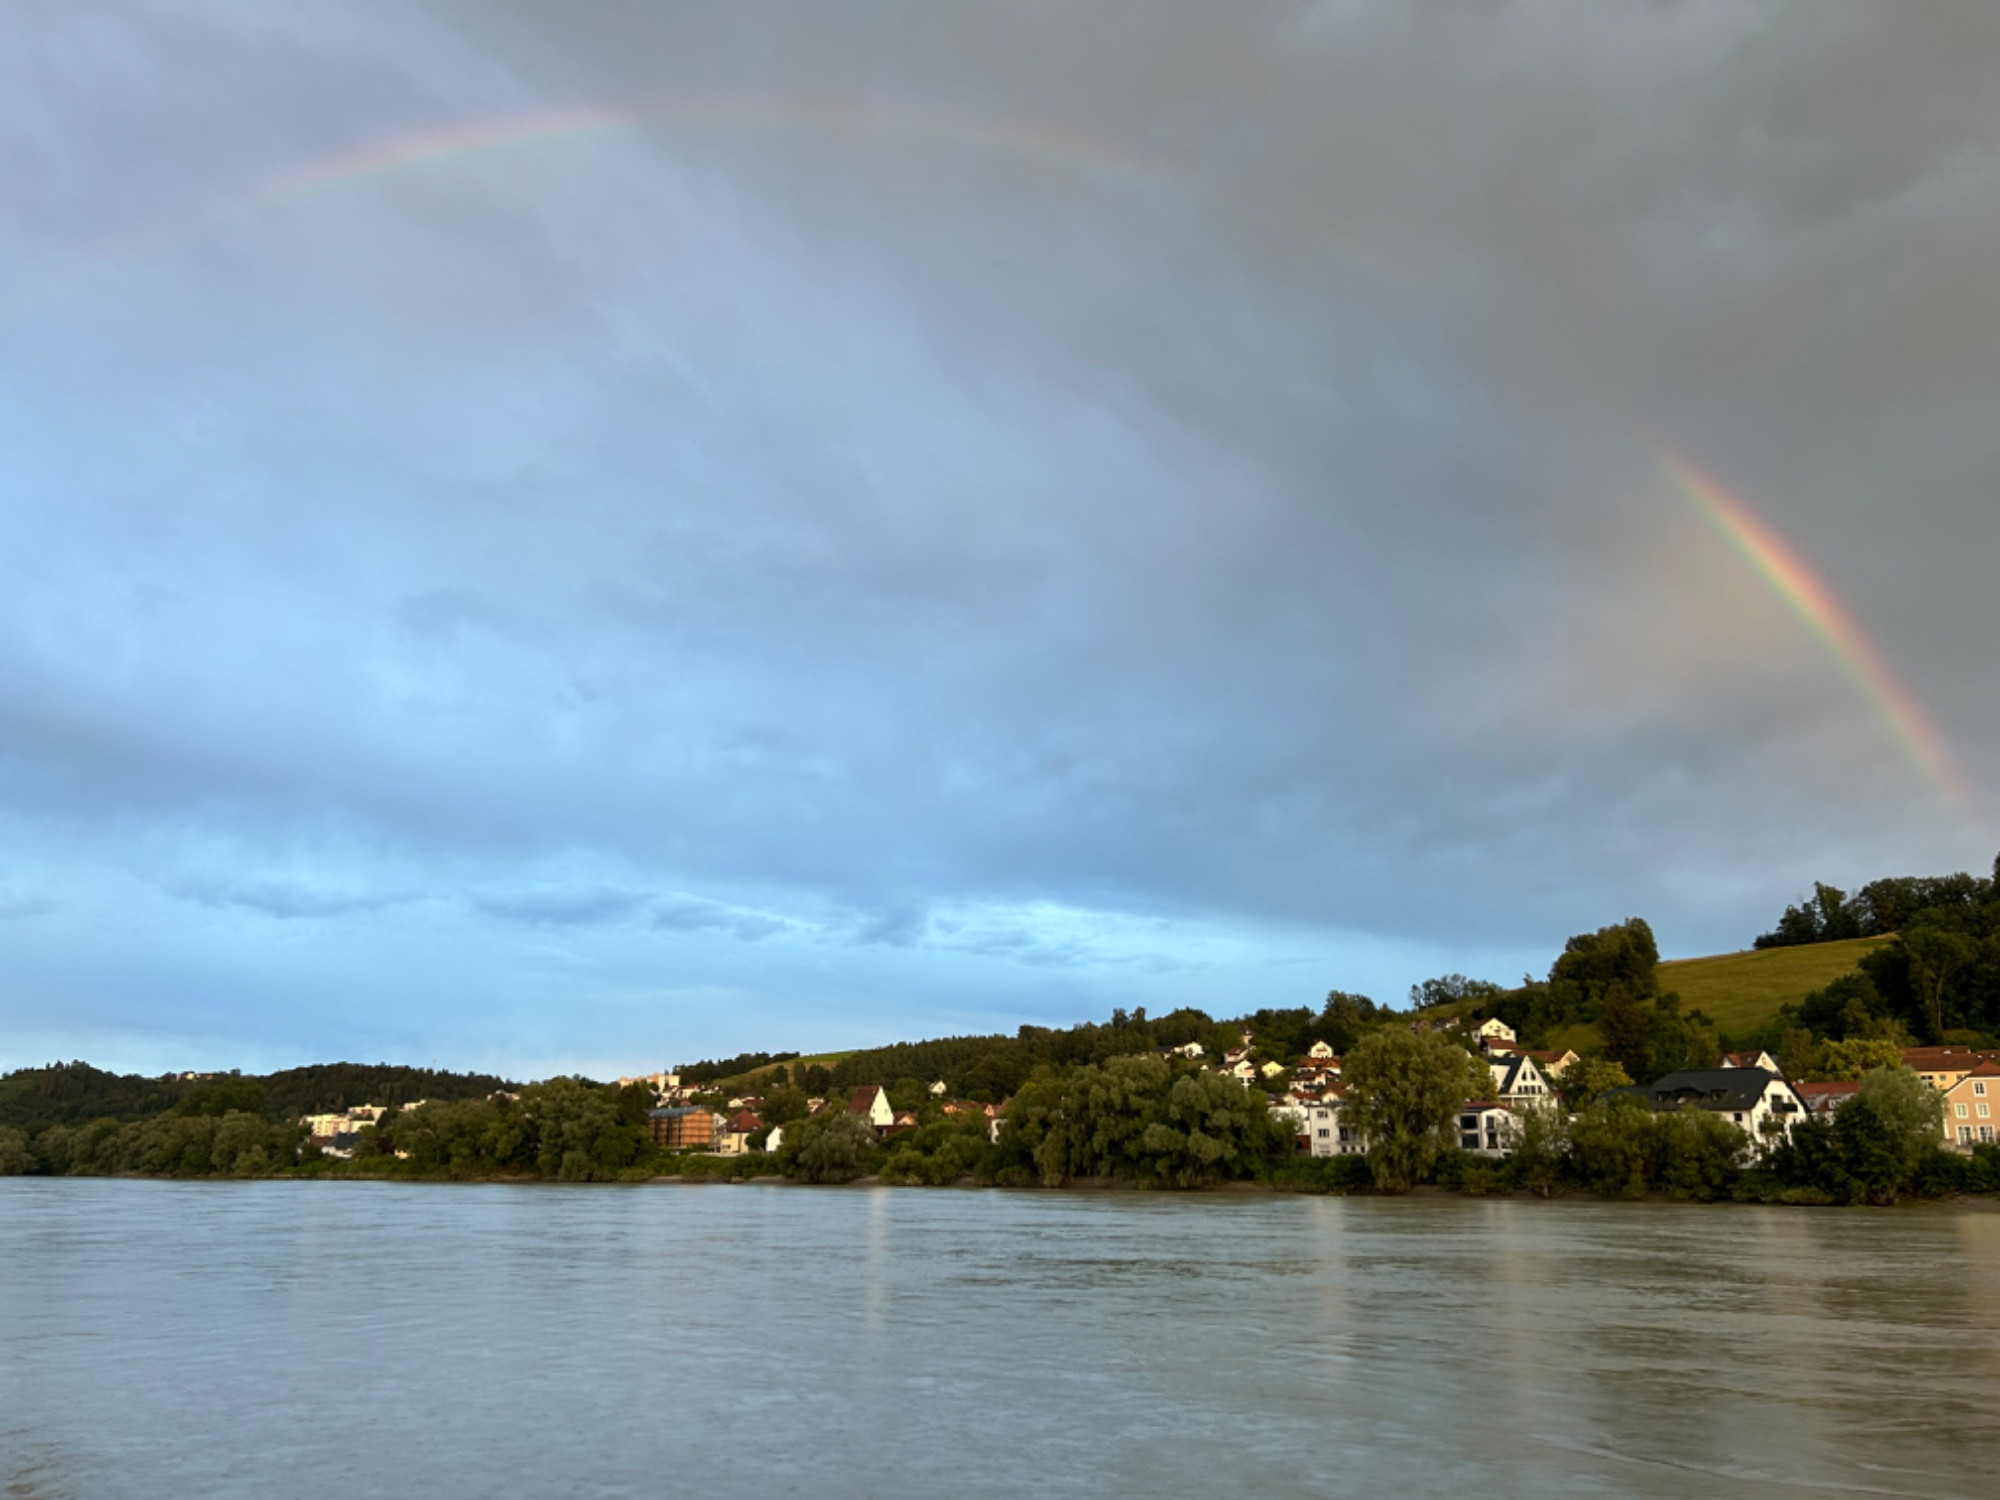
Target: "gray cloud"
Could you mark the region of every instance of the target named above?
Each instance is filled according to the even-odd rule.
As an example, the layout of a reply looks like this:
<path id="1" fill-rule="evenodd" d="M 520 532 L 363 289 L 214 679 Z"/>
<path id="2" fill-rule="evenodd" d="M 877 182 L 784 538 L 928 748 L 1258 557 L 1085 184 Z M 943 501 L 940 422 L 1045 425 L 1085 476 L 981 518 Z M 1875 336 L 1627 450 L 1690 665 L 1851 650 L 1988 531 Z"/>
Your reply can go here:
<path id="1" fill-rule="evenodd" d="M 0 513 L 0 811 L 56 910 L 110 905 L 133 875 L 242 928 L 169 953 L 191 994 L 227 991 L 268 919 L 343 918 L 356 944 L 427 944 L 464 971 L 425 995 L 418 1031 L 459 1038 L 496 993 L 521 1037 L 593 997 L 606 1050 L 653 973 L 675 976 L 669 1012 L 726 1047 L 872 1025 L 890 1033 L 1123 995 L 1140 972 L 1266 1004 L 1548 954 L 1570 930 L 1643 911 L 1677 952 L 1739 944 L 1810 879 L 1986 863 L 2000 732 L 1983 609 L 1997 546 L 2000 222 L 2000 24 L 1991 7 L 1408 5 L 574 8 L 482 3 L 278 18 L 229 3 L 23 18 L 0 79 L 0 443 L 10 462 Z M 1979 805 L 1957 807 L 1924 782 L 1865 693 L 1666 479 L 1662 444 L 1724 477 L 1828 580 L 1959 759 Z M 393 171 L 301 168 L 473 121 L 632 105 L 631 127 L 385 156 Z M 568 944 L 559 979 L 493 951 L 493 925 Z"/>

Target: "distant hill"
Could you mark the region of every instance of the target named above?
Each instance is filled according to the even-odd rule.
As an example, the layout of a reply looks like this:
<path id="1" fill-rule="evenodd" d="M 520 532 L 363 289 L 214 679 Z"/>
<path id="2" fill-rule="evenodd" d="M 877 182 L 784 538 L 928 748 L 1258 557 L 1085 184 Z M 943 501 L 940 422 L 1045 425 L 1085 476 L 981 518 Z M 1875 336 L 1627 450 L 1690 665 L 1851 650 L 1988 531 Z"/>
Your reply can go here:
<path id="1" fill-rule="evenodd" d="M 80 1062 L 17 1070 L 0 1077 L 0 1125 L 34 1131 L 51 1124 L 78 1125 L 97 1118 L 137 1119 L 172 1111 L 191 1087 L 216 1079 L 255 1085 L 263 1094 L 267 1110 L 281 1117 L 340 1110 L 361 1103 L 407 1104 L 422 1099 L 482 1098 L 499 1089 L 519 1087 L 494 1075 L 452 1073 L 412 1067 L 342 1063 L 312 1065 L 264 1075 L 216 1075 L 190 1080 L 172 1074 L 154 1078 L 110 1073 Z"/>

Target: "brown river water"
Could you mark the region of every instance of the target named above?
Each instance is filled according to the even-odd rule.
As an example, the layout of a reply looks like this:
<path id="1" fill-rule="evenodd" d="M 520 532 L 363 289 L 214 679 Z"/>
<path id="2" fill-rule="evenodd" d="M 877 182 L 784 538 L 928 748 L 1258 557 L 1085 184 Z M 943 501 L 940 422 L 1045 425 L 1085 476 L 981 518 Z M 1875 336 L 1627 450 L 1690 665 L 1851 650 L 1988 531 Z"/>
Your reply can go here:
<path id="1" fill-rule="evenodd" d="M 2000 1497 L 2000 1211 L 1986 1204 L 1865 1211 L 1553 1201 L 731 1186 L 561 1187 L 0 1179 L 0 1495 L 47 1496 L 921 1495 L 1706 1496 L 1737 1493 Z"/>

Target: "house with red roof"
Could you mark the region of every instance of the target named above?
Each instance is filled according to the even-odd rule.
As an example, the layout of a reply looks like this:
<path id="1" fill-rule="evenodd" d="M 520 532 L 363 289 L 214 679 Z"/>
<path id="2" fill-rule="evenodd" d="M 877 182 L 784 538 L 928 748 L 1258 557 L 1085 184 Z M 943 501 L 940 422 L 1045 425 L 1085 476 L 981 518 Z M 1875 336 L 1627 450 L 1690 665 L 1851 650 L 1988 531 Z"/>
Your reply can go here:
<path id="1" fill-rule="evenodd" d="M 1723 1068 L 1755 1068 L 1782 1075 L 1782 1071 L 1777 1062 L 1767 1050 L 1724 1052 L 1718 1065 Z"/>
<path id="2" fill-rule="evenodd" d="M 1793 1090 L 1804 1104 L 1808 1114 L 1827 1118 L 1857 1094 L 1860 1086 L 1858 1081 L 1799 1082 L 1793 1085 Z"/>
<path id="3" fill-rule="evenodd" d="M 862 1119 L 879 1133 L 895 1123 L 895 1114 L 884 1088 L 878 1085 L 859 1086 L 851 1090 L 846 1112 Z"/>
<path id="4" fill-rule="evenodd" d="M 2000 1106 L 2000 1063 L 1988 1058 L 1975 1063 L 1959 1080 L 1944 1091 L 1943 1133 L 1946 1144 L 1958 1150 L 1969 1152 L 1977 1145 L 1996 1144 L 1996 1125 L 2000 1125 L 2000 1118 L 1996 1118 L 1996 1106 Z"/>
<path id="5" fill-rule="evenodd" d="M 1945 1092 L 1953 1087 L 1983 1061 L 2000 1061 L 2000 1053 L 1975 1050 L 1961 1046 L 1949 1045 L 1903 1049 L 1902 1066 L 1909 1068 L 1934 1088 Z"/>
<path id="6" fill-rule="evenodd" d="M 730 1155 L 744 1154 L 749 1151 L 751 1139 L 763 1132 L 762 1120 L 753 1112 L 746 1109 L 738 1111 L 726 1120 L 717 1135 L 715 1149 L 719 1154 Z"/>

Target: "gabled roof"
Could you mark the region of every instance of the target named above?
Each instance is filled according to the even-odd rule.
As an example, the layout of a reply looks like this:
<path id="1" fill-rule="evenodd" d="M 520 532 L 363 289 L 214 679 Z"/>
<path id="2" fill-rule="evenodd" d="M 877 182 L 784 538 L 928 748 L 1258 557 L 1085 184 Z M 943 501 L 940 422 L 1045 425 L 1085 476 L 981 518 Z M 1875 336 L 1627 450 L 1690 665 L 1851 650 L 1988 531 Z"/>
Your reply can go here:
<path id="1" fill-rule="evenodd" d="M 1523 1072 L 1533 1066 L 1533 1060 L 1526 1053 L 1489 1059 L 1489 1066 L 1498 1065 L 1502 1068 L 1497 1092 L 1504 1095 L 1514 1091 Z"/>
<path id="2" fill-rule="evenodd" d="M 1991 1079 L 2000 1076 L 2000 1063 L 1990 1059 L 1982 1061 L 1966 1073 L 1966 1079 Z"/>
<path id="3" fill-rule="evenodd" d="M 864 1115 L 870 1113 L 877 1097 L 883 1091 L 880 1085 L 857 1086 L 851 1090 L 848 1111 L 852 1114 Z"/>
<path id="4" fill-rule="evenodd" d="M 1978 1051 L 1958 1045 L 1905 1048 L 1902 1053 L 1903 1065 L 1917 1072 L 1968 1071 L 1980 1061 L 1993 1059 L 1997 1055 L 1989 1051 Z"/>
<path id="5" fill-rule="evenodd" d="M 763 1128 L 761 1119 L 757 1115 L 746 1109 L 738 1112 L 728 1120 L 728 1129 L 735 1133 L 747 1133 L 754 1132 Z"/>
<path id="6" fill-rule="evenodd" d="M 1772 1083 L 1783 1083 L 1781 1076 L 1761 1068 L 1725 1068 L 1684 1070 L 1666 1075 L 1650 1084 L 1632 1086 L 1609 1091 L 1634 1097 L 1656 1111 L 1671 1111 L 1688 1102 L 1712 1110 L 1746 1111 L 1756 1105 Z"/>

